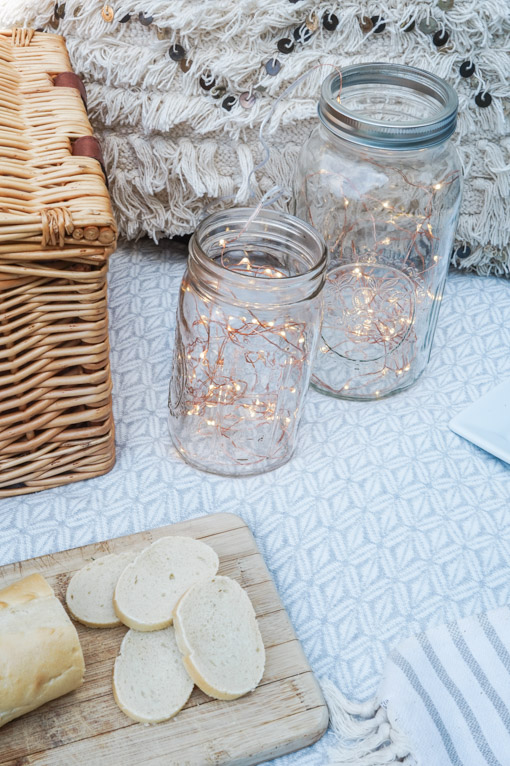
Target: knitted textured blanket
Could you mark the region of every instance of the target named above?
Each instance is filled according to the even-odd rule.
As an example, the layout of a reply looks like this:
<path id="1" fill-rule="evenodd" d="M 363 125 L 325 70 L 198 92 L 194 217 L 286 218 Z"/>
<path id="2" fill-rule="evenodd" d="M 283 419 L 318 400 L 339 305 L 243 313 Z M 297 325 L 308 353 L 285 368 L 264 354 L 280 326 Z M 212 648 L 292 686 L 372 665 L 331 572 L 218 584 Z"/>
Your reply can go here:
<path id="1" fill-rule="evenodd" d="M 132 239 L 146 233 L 155 239 L 192 232 L 204 209 L 225 206 L 219 198 L 233 196 L 236 204 L 246 203 L 250 195 L 248 175 L 261 156 L 257 129 L 285 88 L 318 62 L 343 66 L 358 62 L 389 61 L 423 67 L 449 80 L 459 94 L 459 125 L 456 137 L 467 177 L 454 257 L 455 265 L 485 273 L 510 274 L 509 220 L 510 216 L 510 131 L 508 123 L 510 84 L 510 3 L 506 0 L 394 0 L 326 2 L 299 0 L 112 0 L 105 4 L 98 0 L 2 0 L 0 24 L 26 23 L 65 34 L 74 68 L 83 77 L 88 90 L 90 117 L 103 146 L 121 233 Z M 315 69 L 291 94 L 276 105 L 267 130 L 272 158 L 256 178 L 259 196 L 277 183 L 289 188 L 298 151 L 316 121 L 316 103 L 328 67 Z"/>

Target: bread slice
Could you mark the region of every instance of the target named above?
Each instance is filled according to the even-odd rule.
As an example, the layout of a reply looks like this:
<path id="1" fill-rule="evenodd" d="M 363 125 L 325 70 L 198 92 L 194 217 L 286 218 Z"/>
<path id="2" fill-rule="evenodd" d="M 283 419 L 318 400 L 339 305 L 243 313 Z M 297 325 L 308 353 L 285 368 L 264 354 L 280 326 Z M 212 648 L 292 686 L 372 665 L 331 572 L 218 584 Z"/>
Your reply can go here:
<path id="1" fill-rule="evenodd" d="M 82 684 L 85 669 L 83 655 L 75 627 L 47 581 L 40 574 L 33 574 L 22 579 L 0 591 L 0 727 L 17 717 L 77 688 Z"/>
<path id="2" fill-rule="evenodd" d="M 223 700 L 235 699 L 255 689 L 262 677 L 265 663 L 265 650 L 253 607 L 247 594 L 236 581 L 224 576 L 217 576 L 211 579 L 199 581 L 183 596 L 174 611 L 174 625 L 178 647 L 183 655 L 184 666 L 197 686 L 209 696 Z"/>
<path id="3" fill-rule="evenodd" d="M 159 539 L 139 554 L 133 563 L 127 566 L 120 576 L 114 592 L 114 609 L 120 620 L 129 627 L 141 631 L 150 631 L 163 629 L 172 623 L 172 612 L 181 596 L 196 582 L 202 578 L 209 578 L 216 574 L 219 564 L 218 557 L 214 550 L 204 543 L 187 537 L 171 536 Z"/>
<path id="4" fill-rule="evenodd" d="M 109 554 L 95 560 L 85 566 L 73 575 L 67 588 L 66 599 L 67 606 L 73 618 L 86 626 L 96 628 L 109 628 L 122 624 L 113 609 L 113 596 L 115 587 L 121 573 L 134 558 L 134 553 Z"/>
<path id="5" fill-rule="evenodd" d="M 133 720 L 145 723 L 157 723 L 168 719 L 178 713 L 188 700 L 194 685 L 183 665 L 181 656 L 177 646 L 173 626 L 163 630 L 147 633 L 129 630 L 122 641 L 120 652 L 115 662 L 113 678 L 113 691 L 115 700 L 120 709 Z"/>

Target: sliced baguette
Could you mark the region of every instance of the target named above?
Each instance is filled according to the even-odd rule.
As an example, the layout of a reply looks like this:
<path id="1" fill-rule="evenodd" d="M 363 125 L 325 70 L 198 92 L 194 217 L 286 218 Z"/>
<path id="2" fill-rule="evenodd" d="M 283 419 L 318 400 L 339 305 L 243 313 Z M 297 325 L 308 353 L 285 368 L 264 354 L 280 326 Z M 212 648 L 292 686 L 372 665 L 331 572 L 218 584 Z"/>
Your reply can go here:
<path id="1" fill-rule="evenodd" d="M 113 692 L 116 703 L 125 714 L 136 721 L 146 723 L 156 723 L 169 719 L 179 712 L 188 700 L 194 685 L 183 665 L 181 656 L 177 646 L 173 626 L 163 630 L 146 633 L 129 630 L 122 641 L 120 652 L 115 661 L 113 680 Z"/>
<path id="2" fill-rule="evenodd" d="M 202 580 L 196 584 L 182 597 L 174 611 L 174 624 L 177 643 L 183 657 L 184 666 L 197 686 L 209 696 L 223 700 L 235 699 L 255 689 L 262 677 L 265 663 L 265 650 L 253 607 L 247 594 L 238 583 L 228 577 L 217 576 L 206 580 Z"/>
<path id="3" fill-rule="evenodd" d="M 69 583 L 66 595 L 66 602 L 70 613 L 73 618 L 86 626 L 96 628 L 109 628 L 122 624 L 113 609 L 113 594 L 119 576 L 134 557 L 134 553 L 122 553 L 118 554 L 108 554 L 88 564 L 74 574 Z"/>
<path id="4" fill-rule="evenodd" d="M 202 542 L 186 537 L 171 536 L 159 539 L 138 555 L 134 562 L 128 565 L 120 576 L 115 589 L 113 602 L 115 611 L 120 620 L 129 627 L 139 631 L 151 631 L 163 629 L 172 623 L 172 612 L 182 595 L 196 582 L 202 578 L 209 578 L 216 574 L 219 564 L 218 556 L 212 548 Z"/>

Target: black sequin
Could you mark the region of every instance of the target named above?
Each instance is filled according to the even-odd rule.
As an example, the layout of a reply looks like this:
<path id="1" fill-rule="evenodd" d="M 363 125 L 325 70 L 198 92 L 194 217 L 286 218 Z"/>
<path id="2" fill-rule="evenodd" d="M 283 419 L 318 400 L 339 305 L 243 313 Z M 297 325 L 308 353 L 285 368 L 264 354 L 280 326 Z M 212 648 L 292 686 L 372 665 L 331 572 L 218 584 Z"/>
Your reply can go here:
<path id="1" fill-rule="evenodd" d="M 324 28 L 328 31 L 335 31 L 339 24 L 339 20 L 337 16 L 333 13 L 329 12 L 324 14 L 322 18 L 322 23 Z"/>
<path id="2" fill-rule="evenodd" d="M 131 15 L 129 14 L 125 14 L 119 21 L 119 23 L 123 24 L 129 22 L 131 17 Z"/>
<path id="3" fill-rule="evenodd" d="M 471 61 L 466 61 L 461 64 L 459 71 L 461 76 L 465 78 L 469 78 L 475 73 L 476 69 L 475 64 Z"/>
<path id="4" fill-rule="evenodd" d="M 490 93 L 485 91 L 486 92 L 479 92 L 475 97 L 475 102 L 478 107 L 485 108 L 491 105 L 492 101 L 492 97 Z"/>
<path id="5" fill-rule="evenodd" d="M 278 51 L 284 54 L 288 54 L 293 51 L 295 46 L 293 41 L 288 38 L 283 38 L 278 41 L 277 45 Z"/>
<path id="6" fill-rule="evenodd" d="M 265 67 L 267 74 L 271 76 L 274 76 L 278 74 L 281 68 L 281 62 L 277 59 L 273 58 L 266 62 Z"/>
<path id="7" fill-rule="evenodd" d="M 231 111 L 236 102 L 236 98 L 232 95 L 228 95 L 222 102 L 222 106 L 225 110 L 230 111 Z"/>
<path id="8" fill-rule="evenodd" d="M 464 259 L 469 257 L 471 254 L 471 249 L 468 244 L 458 248 L 455 252 L 455 256 L 460 259 Z"/>
<path id="9" fill-rule="evenodd" d="M 180 44 L 175 44 L 170 47 L 169 51 L 169 55 L 172 60 L 176 62 L 182 60 L 185 56 L 185 50 Z"/>
<path id="10" fill-rule="evenodd" d="M 383 18 L 379 16 L 371 16 L 370 19 L 373 26 L 373 30 L 374 34 L 383 32 L 386 26 L 386 24 Z"/>
<path id="11" fill-rule="evenodd" d="M 448 42 L 450 35 L 446 30 L 441 30 L 436 32 L 433 36 L 433 43 L 436 47 L 440 47 L 444 46 Z"/>
<path id="12" fill-rule="evenodd" d="M 150 16 L 146 16 L 143 12 L 140 12 L 138 17 L 141 24 L 145 26 L 149 26 L 152 22 L 154 17 Z"/>
<path id="13" fill-rule="evenodd" d="M 294 30 L 293 34 L 295 41 L 301 43 L 305 43 L 309 41 L 312 37 L 314 33 L 305 25 L 307 24 L 302 24 Z"/>
<path id="14" fill-rule="evenodd" d="M 204 90 L 209 91 L 215 86 L 216 82 L 216 80 L 210 75 L 205 75 L 207 76 L 202 76 L 199 81 L 200 85 Z"/>
<path id="15" fill-rule="evenodd" d="M 409 22 L 405 23 L 403 27 L 403 31 L 406 32 L 410 32 L 414 30 L 416 25 L 416 23 L 414 19 Z"/>

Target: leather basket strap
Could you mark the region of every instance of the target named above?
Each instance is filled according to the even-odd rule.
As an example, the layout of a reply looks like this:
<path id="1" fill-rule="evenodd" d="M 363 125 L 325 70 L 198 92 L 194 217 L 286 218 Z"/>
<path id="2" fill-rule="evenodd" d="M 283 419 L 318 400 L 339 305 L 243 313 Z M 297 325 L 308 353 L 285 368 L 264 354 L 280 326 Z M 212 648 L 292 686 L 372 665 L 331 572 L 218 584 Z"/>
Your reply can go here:
<path id="1" fill-rule="evenodd" d="M 80 94 L 86 109 L 87 109 L 87 96 L 85 87 L 80 77 L 73 72 L 61 72 L 54 79 L 54 85 L 57 86 L 74 88 L 78 90 Z"/>
<path id="2" fill-rule="evenodd" d="M 84 156 L 96 159 L 100 163 L 105 179 L 106 185 L 108 188 L 108 180 L 101 147 L 98 140 L 93 136 L 84 136 L 75 140 L 72 146 L 72 152 L 73 156 Z"/>

